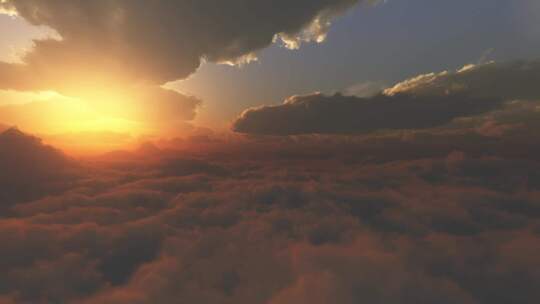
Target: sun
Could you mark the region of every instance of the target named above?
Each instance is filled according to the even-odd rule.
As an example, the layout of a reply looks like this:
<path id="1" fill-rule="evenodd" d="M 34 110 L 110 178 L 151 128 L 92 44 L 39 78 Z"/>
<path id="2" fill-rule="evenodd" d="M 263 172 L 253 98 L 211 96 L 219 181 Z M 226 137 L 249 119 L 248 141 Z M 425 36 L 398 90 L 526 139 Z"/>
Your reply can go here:
<path id="1" fill-rule="evenodd" d="M 4 92 L 3 96 L 10 96 L 11 103 L 0 103 L 0 122 L 15 126 L 44 138 L 48 142 L 66 150 L 78 153 L 93 153 L 123 148 L 133 144 L 137 138 L 150 135 L 155 131 L 150 124 L 140 119 L 135 113 L 144 112 L 144 109 L 137 109 L 140 105 L 132 101 L 132 95 L 123 93 L 119 90 L 103 89 L 86 90 L 70 96 L 53 91 L 29 93 Z"/>

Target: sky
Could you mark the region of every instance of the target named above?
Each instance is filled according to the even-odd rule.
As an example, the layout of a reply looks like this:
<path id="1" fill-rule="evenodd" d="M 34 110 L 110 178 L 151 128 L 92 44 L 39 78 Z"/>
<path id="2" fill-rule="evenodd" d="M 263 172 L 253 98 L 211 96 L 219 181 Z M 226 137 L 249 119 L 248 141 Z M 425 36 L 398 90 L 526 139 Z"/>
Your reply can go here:
<path id="1" fill-rule="evenodd" d="M 215 304 L 537 304 L 540 294 L 540 4 L 538 0 L 479 0 L 471 1 L 385 0 L 0 0 L 0 304 Z"/>
<path id="2" fill-rule="evenodd" d="M 263 52 L 258 62 L 239 69 L 211 64 L 205 65 L 188 80 L 178 84 L 178 88 L 202 97 L 206 104 L 200 118 L 203 122 L 219 121 L 226 123 L 247 107 L 280 103 L 290 95 L 311 93 L 317 91 L 327 92 L 344 91 L 358 84 L 374 82 L 383 85 L 390 86 L 404 79 L 421 74 L 459 68 L 467 64 L 490 60 L 507 61 L 522 59 L 536 59 L 540 50 L 540 36 L 537 21 L 540 15 L 539 5 L 534 1 L 479 0 L 475 1 L 427 1 L 419 0 L 403 1 L 396 0 L 385 2 L 371 8 L 359 7 L 335 21 L 327 40 L 322 44 L 311 44 L 292 52 L 276 44 Z"/>
<path id="3" fill-rule="evenodd" d="M 152 106 L 152 102 L 128 100 L 125 92 L 111 92 L 122 80 L 117 79 L 103 80 L 115 83 L 109 85 L 89 84 L 59 92 L 64 97 L 86 100 L 83 102 L 69 102 L 47 110 L 54 117 L 78 117 L 77 122 L 58 118 L 56 123 L 37 123 L 35 117 L 26 113 L 15 119 L 12 110 L 2 122 L 50 135 L 72 132 L 110 132 L 128 134 L 135 137 L 163 135 L 159 130 L 165 129 L 179 133 L 201 128 L 228 131 L 236 118 L 248 108 L 281 103 L 290 96 L 318 92 L 330 94 L 337 92 L 361 95 L 389 87 L 405 79 L 427 73 L 458 69 L 468 64 L 536 59 L 540 48 L 540 37 L 536 22 L 540 15 L 539 5 L 533 0 L 508 1 L 496 0 L 430 2 L 419 0 L 404 1 L 395 0 L 355 5 L 328 18 L 329 26 L 323 42 L 307 41 L 293 51 L 282 42 L 268 43 L 263 47 L 257 46 L 248 52 L 256 55 L 258 60 L 233 66 L 217 62 L 224 61 L 208 59 L 178 74 L 160 79 L 157 84 L 196 98 L 188 102 L 197 106 L 192 110 L 180 105 L 177 111 L 189 112 L 171 114 L 167 121 L 156 124 L 155 118 L 164 114 L 155 112 L 150 122 L 140 118 Z M 23 62 L 25 53 L 32 53 L 33 39 L 61 39 L 60 35 L 49 24 L 36 22 L 32 25 L 22 16 L 0 15 L 0 30 L 3 38 L 0 42 L 0 59 L 9 62 Z M 0 91 L 3 104 L 17 104 L 46 99 L 56 101 L 57 97 L 50 94 L 63 89 L 49 83 L 49 87 L 17 89 L 7 87 Z M 120 68 L 120 73 L 103 70 L 93 72 L 97 78 L 120 74 L 128 69 Z M 78 70 L 74 75 L 53 77 L 75 79 L 80 78 Z M 100 57 L 99 48 L 84 57 Z M 88 74 L 97 64 L 82 68 Z M 124 108 L 137 108 L 133 113 L 125 113 Z M 111 106 L 110 99 L 116 99 L 117 106 Z M 144 60 L 150 55 L 140 53 Z M 73 58 L 79 63 L 85 59 Z M 179 49 L 178 58 L 183 57 Z M 160 47 L 147 44 L 150 48 Z M 47 92 L 44 96 L 38 93 Z"/>

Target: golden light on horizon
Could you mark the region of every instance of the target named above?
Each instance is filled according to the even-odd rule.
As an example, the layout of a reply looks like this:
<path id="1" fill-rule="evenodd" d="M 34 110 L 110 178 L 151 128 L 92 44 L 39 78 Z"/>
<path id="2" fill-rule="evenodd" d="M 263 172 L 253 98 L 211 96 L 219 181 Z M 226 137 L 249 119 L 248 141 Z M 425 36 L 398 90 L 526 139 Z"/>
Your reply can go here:
<path id="1" fill-rule="evenodd" d="M 186 126 L 186 122 L 193 119 L 200 101 L 195 97 L 186 95 L 173 88 L 144 82 L 130 83 L 125 73 L 113 68 L 107 71 L 98 67 L 90 68 L 88 63 L 80 62 L 64 69 L 46 74 L 52 89 L 41 91 L 0 90 L 0 121 L 3 125 L 16 126 L 23 130 L 47 139 L 54 138 L 54 144 L 61 148 L 76 146 L 78 153 L 85 150 L 100 151 L 107 151 L 123 148 L 126 141 L 110 140 L 110 134 L 121 134 L 125 138 L 130 138 L 129 144 L 140 137 L 165 136 L 172 137 L 180 135 Z"/>
<path id="2" fill-rule="evenodd" d="M 63 149 L 75 147 L 78 152 L 119 150 L 143 137 L 161 136 L 173 137 L 181 135 L 190 126 L 186 123 L 194 118 L 200 101 L 165 85 L 160 86 L 161 80 L 152 78 L 154 72 L 159 74 L 159 69 L 147 68 L 144 61 L 130 62 L 136 54 L 116 44 L 96 48 L 96 40 L 81 40 L 66 48 L 56 43 L 64 40 L 61 32 L 46 25 L 30 22 L 6 5 L 0 11 L 5 31 L 0 30 L 0 63 L 15 68 L 7 79 L 10 85 L 0 88 L 0 128 L 15 126 L 26 132 L 39 136 Z M 73 42 L 73 37 L 66 37 L 67 41 Z M 104 56 L 104 52 L 109 52 L 110 56 Z"/>
<path id="3" fill-rule="evenodd" d="M 156 130 L 137 113 L 145 113 L 140 104 L 133 103 L 128 96 L 112 90 L 96 90 L 79 93 L 79 97 L 69 97 L 52 91 L 31 93 L 1 92 L 2 95 L 11 97 L 9 102 L 0 104 L 0 120 L 5 123 L 42 136 L 62 148 L 74 150 L 78 153 L 93 152 L 104 152 L 108 150 L 118 149 L 130 143 L 136 138 L 153 134 Z"/>

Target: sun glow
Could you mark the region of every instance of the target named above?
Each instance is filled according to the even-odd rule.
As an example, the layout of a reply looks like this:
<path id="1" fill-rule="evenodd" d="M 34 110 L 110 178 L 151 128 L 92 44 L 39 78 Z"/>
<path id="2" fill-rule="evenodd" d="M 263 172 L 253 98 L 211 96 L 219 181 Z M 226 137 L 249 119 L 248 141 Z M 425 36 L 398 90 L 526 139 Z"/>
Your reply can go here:
<path id="1" fill-rule="evenodd" d="M 66 96 L 55 92 L 21 93 L 4 91 L 0 93 L 6 101 L 0 104 L 0 121 L 7 124 L 16 126 L 33 133 L 37 133 L 48 141 L 62 148 L 78 153 L 90 153 L 118 149 L 133 143 L 136 138 L 146 135 L 150 135 L 154 131 L 151 125 L 143 120 L 139 114 L 144 112 L 140 103 L 132 102 L 128 96 L 117 91 L 94 90 L 80 93 L 77 97 Z"/>

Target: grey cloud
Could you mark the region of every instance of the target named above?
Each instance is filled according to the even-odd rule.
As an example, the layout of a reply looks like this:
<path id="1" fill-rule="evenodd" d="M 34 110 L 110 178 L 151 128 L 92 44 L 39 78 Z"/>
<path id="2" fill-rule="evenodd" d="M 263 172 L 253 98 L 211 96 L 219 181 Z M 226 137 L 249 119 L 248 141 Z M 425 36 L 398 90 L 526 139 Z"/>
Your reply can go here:
<path id="1" fill-rule="evenodd" d="M 499 63 L 490 63 L 478 65 L 470 65 L 466 66 L 454 73 L 446 72 L 421 75 L 397 84 L 393 87 L 389 88 L 384 91 L 387 95 L 408 94 L 420 96 L 447 95 L 452 94 L 465 93 L 472 97 L 501 99 L 505 100 L 524 99 L 536 99 L 540 98 L 540 91 L 536 85 L 540 79 L 540 61 L 517 61 L 519 62 Z"/>
<path id="2" fill-rule="evenodd" d="M 349 134 L 362 133 L 380 130 L 403 129 L 426 129 L 442 125 L 451 122 L 454 118 L 472 115 L 480 114 L 495 108 L 502 100 L 471 98 L 465 95 L 419 97 L 410 95 L 390 96 L 380 95 L 366 99 L 338 94 L 331 96 L 319 94 L 296 96 L 289 99 L 281 106 L 269 106 L 247 110 L 234 122 L 233 130 L 242 133 L 268 135 L 332 134 Z"/>
<path id="3" fill-rule="evenodd" d="M 65 79 L 73 79 L 88 83 L 99 82 L 103 79 L 116 82 L 124 80 L 135 79 L 160 84 L 173 80 L 185 78 L 196 70 L 203 58 L 212 61 L 232 61 L 268 46 L 272 43 L 276 35 L 281 34 L 286 40 L 293 41 L 299 35 L 305 40 L 316 39 L 327 30 L 326 25 L 332 18 L 359 3 L 366 2 L 361 0 L 305 0 L 292 3 L 286 0 L 272 1 L 261 0 L 255 1 L 238 0 L 232 1 L 165 1 L 123 0 L 73 1 L 35 0 L 29 1 L 9 0 L 2 2 L 1 7 L 13 10 L 32 24 L 48 26 L 57 31 L 62 40 L 36 40 L 36 46 L 25 58 L 27 76 L 34 75 L 36 82 L 47 83 L 51 87 L 62 87 Z M 4 75 L 9 75 L 5 69 L 12 70 L 16 67 L 3 64 L 0 68 L 0 80 L 6 80 L 0 86 L 15 86 Z M 320 26 L 310 27 L 313 22 L 319 22 Z M 304 33 L 310 30 L 314 33 Z"/>
<path id="4" fill-rule="evenodd" d="M 372 97 L 363 98 L 338 94 L 331 96 L 318 93 L 304 96 L 294 96 L 286 100 L 282 105 L 261 107 L 246 110 L 233 124 L 233 130 L 240 133 L 270 135 L 329 134 L 351 134 L 382 130 L 409 129 L 427 129 L 448 124 L 458 118 L 470 117 L 486 113 L 502 107 L 504 103 L 518 99 L 535 100 L 540 98 L 540 91 L 536 85 L 540 80 L 540 64 L 536 62 L 518 62 L 502 64 L 489 64 L 477 66 L 468 66 L 455 73 L 426 74 L 407 80 Z"/>

